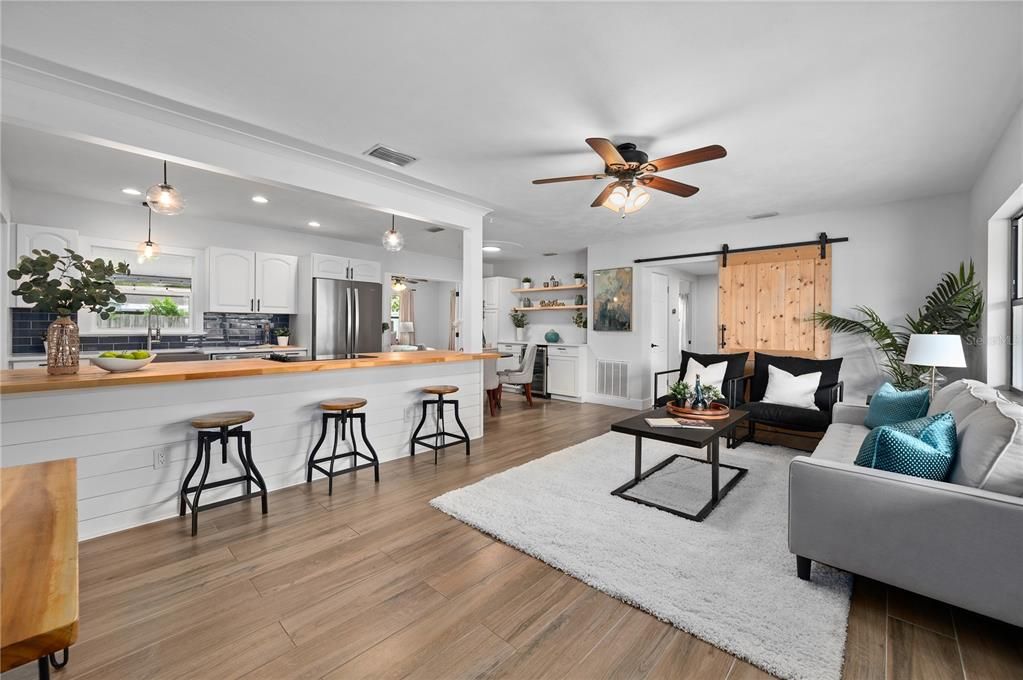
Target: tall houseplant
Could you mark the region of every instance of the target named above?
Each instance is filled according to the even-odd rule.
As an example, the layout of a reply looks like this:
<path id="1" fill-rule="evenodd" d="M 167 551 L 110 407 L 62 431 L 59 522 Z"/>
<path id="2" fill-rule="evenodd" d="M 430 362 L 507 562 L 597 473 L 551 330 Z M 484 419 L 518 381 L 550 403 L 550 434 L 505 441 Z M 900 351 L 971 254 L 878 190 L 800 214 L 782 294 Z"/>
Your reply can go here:
<path id="1" fill-rule="evenodd" d="M 815 313 L 814 319 L 822 328 L 833 332 L 869 336 L 884 357 L 883 371 L 890 379 L 893 385 L 901 389 L 914 389 L 922 384 L 920 377 L 927 368 L 905 365 L 904 361 L 910 335 L 931 333 L 970 336 L 978 329 L 984 307 L 983 294 L 976 277 L 972 260 L 968 268 L 961 262 L 958 272 L 947 272 L 943 274 L 935 290 L 926 297 L 923 306 L 917 310 L 915 316 L 906 314 L 904 323 L 890 326 L 883 321 L 878 313 L 869 307 L 863 306 L 853 307 L 864 319 L 853 319 L 822 312 Z"/>
<path id="2" fill-rule="evenodd" d="M 108 319 L 116 308 L 115 303 L 124 303 L 127 297 L 118 290 L 111 279 L 116 274 L 126 275 L 130 273 L 128 265 L 122 262 L 117 264 L 100 258 L 89 260 L 72 250 L 65 249 L 66 255 L 58 255 L 47 250 L 32 250 L 32 257 L 23 257 L 16 268 L 7 272 L 10 279 L 22 282 L 11 293 L 32 305 L 35 311 L 54 313 L 58 318 L 50 324 L 47 334 L 47 372 L 51 375 L 77 374 L 79 366 L 80 345 L 78 327 L 70 316 L 83 309 L 97 313 L 103 319 Z"/>

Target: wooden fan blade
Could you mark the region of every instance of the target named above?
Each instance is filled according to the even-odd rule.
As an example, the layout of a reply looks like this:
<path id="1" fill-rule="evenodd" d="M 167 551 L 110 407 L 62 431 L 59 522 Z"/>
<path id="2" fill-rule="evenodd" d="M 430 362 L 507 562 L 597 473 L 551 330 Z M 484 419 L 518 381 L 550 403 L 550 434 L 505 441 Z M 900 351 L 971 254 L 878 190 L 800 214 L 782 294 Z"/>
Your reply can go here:
<path id="1" fill-rule="evenodd" d="M 571 176 L 551 178 L 533 180 L 532 183 L 538 185 L 543 184 L 582 180 L 598 180 L 607 177 L 603 174 L 590 174 L 586 175 Z"/>
<path id="2" fill-rule="evenodd" d="M 690 197 L 699 191 L 698 187 L 693 186 L 665 178 L 654 176 L 647 176 L 639 179 L 638 182 L 650 188 L 683 197 Z"/>
<path id="3" fill-rule="evenodd" d="M 610 140 L 603 138 L 587 138 L 586 141 L 603 160 L 605 164 L 608 168 L 624 168 L 628 165 L 616 147 Z"/>
<path id="4" fill-rule="evenodd" d="M 601 207 L 611 193 L 614 188 L 618 183 L 616 182 L 612 182 L 604 188 L 604 189 L 597 197 L 591 205 L 591 207 Z"/>
<path id="5" fill-rule="evenodd" d="M 659 172 L 675 168 L 721 158 L 727 155 L 726 149 L 719 145 L 713 145 L 683 152 L 651 161 L 642 167 L 644 171 L 653 172 Z"/>

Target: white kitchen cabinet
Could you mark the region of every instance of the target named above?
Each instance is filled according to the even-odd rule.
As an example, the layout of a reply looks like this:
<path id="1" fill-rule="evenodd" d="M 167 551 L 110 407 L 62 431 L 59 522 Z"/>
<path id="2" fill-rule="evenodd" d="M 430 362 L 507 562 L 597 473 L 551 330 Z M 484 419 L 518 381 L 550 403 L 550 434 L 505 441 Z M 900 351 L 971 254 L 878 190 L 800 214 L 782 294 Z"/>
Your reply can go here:
<path id="1" fill-rule="evenodd" d="M 548 392 L 553 395 L 577 398 L 580 396 L 580 363 L 579 348 L 549 345 L 547 349 L 547 384 Z"/>
<path id="2" fill-rule="evenodd" d="M 311 269 L 313 278 L 327 278 L 343 280 L 352 280 L 377 283 L 381 283 L 381 265 L 377 262 L 337 256 L 333 255 L 313 254 L 311 258 Z"/>
<path id="3" fill-rule="evenodd" d="M 226 248 L 212 247 L 208 249 L 209 280 L 209 311 L 234 313 L 254 312 L 256 308 L 256 255 L 255 251 Z"/>
<path id="4" fill-rule="evenodd" d="M 281 314 L 293 314 L 298 312 L 298 256 L 263 253 L 256 252 L 255 257 L 255 295 L 257 312 Z"/>
<path id="5" fill-rule="evenodd" d="M 22 224 L 17 224 L 15 229 L 16 241 L 13 261 L 6 264 L 11 268 L 15 267 L 23 256 L 32 256 L 32 250 L 48 250 L 59 255 L 65 255 L 65 249 L 79 250 L 79 238 L 77 230 Z M 12 295 L 9 302 L 10 306 L 19 307 L 30 307 L 30 303 L 26 303 L 20 298 Z M 12 282 L 12 287 L 19 284 Z"/>
<path id="6" fill-rule="evenodd" d="M 484 308 L 493 308 L 498 306 L 498 302 L 500 286 L 500 277 L 485 277 L 483 280 L 483 294 Z"/>

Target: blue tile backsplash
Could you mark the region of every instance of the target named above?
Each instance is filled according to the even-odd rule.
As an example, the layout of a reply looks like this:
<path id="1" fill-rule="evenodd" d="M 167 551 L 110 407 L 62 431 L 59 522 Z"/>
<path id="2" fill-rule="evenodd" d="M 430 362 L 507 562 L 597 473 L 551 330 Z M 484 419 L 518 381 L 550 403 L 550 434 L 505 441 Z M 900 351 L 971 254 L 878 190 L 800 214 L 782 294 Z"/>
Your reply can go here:
<path id="1" fill-rule="evenodd" d="M 268 322 L 271 328 L 285 327 L 289 325 L 289 315 L 272 314 L 231 314 L 207 312 L 204 316 L 204 325 L 206 336 L 175 335 L 163 334 L 161 342 L 154 342 L 153 349 L 179 349 L 197 346 L 201 344 L 243 346 L 264 343 L 265 326 Z M 48 327 L 57 315 L 23 308 L 12 308 L 12 354 L 44 354 L 43 340 Z M 83 352 L 117 350 L 146 347 L 146 338 L 142 335 L 82 336 L 81 347 Z M 269 341 L 276 342 L 272 336 Z"/>

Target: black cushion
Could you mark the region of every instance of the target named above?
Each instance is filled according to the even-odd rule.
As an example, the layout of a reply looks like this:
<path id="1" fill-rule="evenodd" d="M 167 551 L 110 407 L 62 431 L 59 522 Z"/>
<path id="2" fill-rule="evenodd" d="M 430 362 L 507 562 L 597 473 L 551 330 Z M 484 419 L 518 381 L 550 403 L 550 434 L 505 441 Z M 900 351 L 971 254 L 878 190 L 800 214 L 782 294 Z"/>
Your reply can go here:
<path id="1" fill-rule="evenodd" d="M 704 367 L 723 362 L 727 363 L 723 384 L 722 392 L 727 400 L 730 395 L 731 386 L 729 381 L 741 377 L 745 374 L 745 366 L 748 359 L 749 352 L 725 354 L 699 354 L 682 350 L 680 367 L 679 380 L 685 378 L 686 368 L 690 357 Z M 737 400 L 743 399 L 744 394 L 735 395 Z"/>
<path id="2" fill-rule="evenodd" d="M 749 412 L 751 421 L 768 424 L 795 430 L 817 432 L 825 431 L 831 423 L 831 415 L 829 411 L 819 411 L 788 405 L 760 402 L 751 402 L 741 407 Z"/>
<path id="3" fill-rule="evenodd" d="M 830 359 L 819 359 L 783 356 L 764 354 L 756 352 L 754 363 L 754 371 L 751 388 L 751 402 L 761 402 L 766 392 L 768 380 L 768 367 L 772 365 L 795 376 L 803 375 L 819 371 L 822 375 L 815 396 L 815 403 L 821 411 L 830 409 L 828 398 L 828 388 L 838 383 L 842 358 Z"/>

